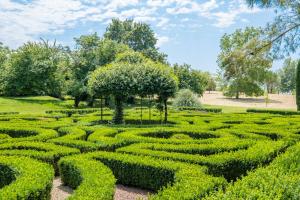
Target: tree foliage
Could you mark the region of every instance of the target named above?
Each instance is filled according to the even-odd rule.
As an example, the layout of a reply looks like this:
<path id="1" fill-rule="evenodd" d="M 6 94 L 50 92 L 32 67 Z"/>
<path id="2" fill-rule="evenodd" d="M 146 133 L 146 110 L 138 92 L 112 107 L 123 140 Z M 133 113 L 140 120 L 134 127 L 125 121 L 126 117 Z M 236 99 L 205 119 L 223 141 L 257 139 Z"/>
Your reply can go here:
<path id="1" fill-rule="evenodd" d="M 296 77 L 296 98 L 297 110 L 300 111 L 300 61 L 299 61 L 297 66 Z"/>
<path id="2" fill-rule="evenodd" d="M 248 27 L 244 30 L 238 29 L 232 34 L 225 34 L 221 39 L 221 45 L 220 43 L 221 52 L 218 57 L 218 63 L 223 77 L 226 83 L 225 92 L 224 94 L 231 97 L 234 96 L 239 99 L 239 94 L 242 92 L 249 96 L 258 95 L 263 94 L 262 85 L 264 83 L 265 77 L 267 70 L 271 67 L 272 63 L 272 59 L 268 55 L 268 50 L 261 51 L 254 54 L 251 53 L 259 46 L 264 44 L 265 42 L 259 39 L 262 30 L 251 27 Z"/>
<path id="3" fill-rule="evenodd" d="M 15 96 L 38 95 L 48 95 L 56 97 L 60 97 L 62 92 L 62 77 L 59 71 L 61 56 L 60 52 L 61 48 L 55 45 L 51 45 L 47 42 L 28 42 L 11 54 L 9 58 L 5 64 L 2 68 L 1 76 L 2 86 L 1 93 L 8 96 Z"/>
<path id="4" fill-rule="evenodd" d="M 200 70 L 191 69 L 191 66 L 187 64 L 180 65 L 178 64 L 174 64 L 174 71 L 179 81 L 179 86 L 178 84 L 179 89 L 189 89 L 198 94 L 198 95 L 202 95 L 206 89 L 208 84 L 209 78 L 208 74 L 204 72 L 198 71 Z"/>
<path id="5" fill-rule="evenodd" d="M 296 87 L 296 73 L 297 63 L 299 63 L 295 60 L 290 59 L 292 58 L 287 58 L 284 62 L 282 69 L 280 69 L 278 73 L 280 80 L 280 91 L 286 93 L 294 91 Z"/>
<path id="6" fill-rule="evenodd" d="M 152 95 L 156 94 L 166 100 L 175 94 L 177 86 L 177 82 L 176 78 L 172 73 L 171 69 L 164 65 L 151 62 L 134 64 L 123 62 L 116 62 L 106 67 L 99 68 L 94 72 L 89 82 L 89 88 L 92 95 L 102 96 L 103 95 L 114 95 L 116 102 L 115 119 L 114 123 L 122 123 L 123 120 L 122 115 L 122 111 L 121 107 L 122 103 L 128 96 L 133 95 L 145 96 L 146 95 Z"/>
<path id="7" fill-rule="evenodd" d="M 161 53 L 156 46 L 157 40 L 153 31 L 149 25 L 144 23 L 139 22 L 135 22 L 132 20 L 128 20 L 122 21 L 118 19 L 113 19 L 110 25 L 108 26 L 104 35 L 105 38 L 112 40 L 128 45 L 132 50 L 138 51 L 142 53 L 147 57 L 155 61 L 166 63 L 166 54 Z"/>
<path id="8" fill-rule="evenodd" d="M 250 7 L 257 5 L 261 7 L 267 8 L 271 7 L 276 8 L 276 12 L 277 16 L 275 18 L 273 22 L 268 24 L 264 31 L 265 38 L 268 42 L 267 46 L 271 45 L 272 49 L 272 55 L 276 58 L 280 58 L 295 52 L 299 48 L 300 44 L 300 33 L 299 35 L 300 27 L 300 14 L 299 10 L 300 8 L 300 4 L 299 0 L 246 0 Z M 265 45 L 263 45 L 254 51 L 259 51 L 265 47 Z"/>

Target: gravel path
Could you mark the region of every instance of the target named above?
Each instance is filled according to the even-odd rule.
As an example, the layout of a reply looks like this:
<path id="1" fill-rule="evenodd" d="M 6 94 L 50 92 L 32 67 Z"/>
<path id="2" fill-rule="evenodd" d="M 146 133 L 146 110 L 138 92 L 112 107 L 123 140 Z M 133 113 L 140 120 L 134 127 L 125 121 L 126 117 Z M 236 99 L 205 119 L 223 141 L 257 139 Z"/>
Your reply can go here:
<path id="1" fill-rule="evenodd" d="M 147 200 L 148 198 L 148 194 L 152 193 L 149 191 L 136 188 L 128 187 L 121 185 L 116 185 L 114 200 L 137 200 L 135 199 L 143 200 Z M 73 192 L 73 191 L 70 187 L 66 186 L 64 186 L 60 178 L 61 177 L 56 177 L 53 181 L 53 187 L 51 193 L 51 200 L 64 200 L 68 198 Z"/>
<path id="2" fill-rule="evenodd" d="M 134 200 L 138 199 L 141 200 L 147 200 L 148 198 L 148 194 L 151 194 L 151 192 L 149 191 L 136 188 L 128 187 L 121 185 L 116 185 L 115 195 L 114 196 L 114 200 Z"/>
<path id="3" fill-rule="evenodd" d="M 64 200 L 68 198 L 72 193 L 73 191 L 70 187 L 66 186 L 64 186 L 60 178 L 61 177 L 56 177 L 53 181 L 53 187 L 51 193 L 51 200 Z"/>

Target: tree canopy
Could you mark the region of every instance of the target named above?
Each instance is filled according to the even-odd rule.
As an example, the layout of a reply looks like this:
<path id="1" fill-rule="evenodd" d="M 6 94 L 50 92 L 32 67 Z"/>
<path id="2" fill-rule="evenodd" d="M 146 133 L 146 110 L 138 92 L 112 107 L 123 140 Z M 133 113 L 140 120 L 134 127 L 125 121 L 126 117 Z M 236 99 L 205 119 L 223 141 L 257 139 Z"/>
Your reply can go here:
<path id="1" fill-rule="evenodd" d="M 221 39 L 221 45 L 220 43 L 221 52 L 218 57 L 218 63 L 222 73 L 226 85 L 224 94 L 228 96 L 234 96 L 239 99 L 239 94 L 242 92 L 249 96 L 257 95 L 256 96 L 263 94 L 263 91 L 261 87 L 264 82 L 266 73 L 268 69 L 272 67 L 272 59 L 268 55 L 268 51 L 262 51 L 252 54 L 253 51 L 259 46 L 265 43 L 259 39 L 262 30 L 251 27 L 247 27 L 245 30 L 238 29 L 234 33 L 230 34 L 225 34 Z"/>

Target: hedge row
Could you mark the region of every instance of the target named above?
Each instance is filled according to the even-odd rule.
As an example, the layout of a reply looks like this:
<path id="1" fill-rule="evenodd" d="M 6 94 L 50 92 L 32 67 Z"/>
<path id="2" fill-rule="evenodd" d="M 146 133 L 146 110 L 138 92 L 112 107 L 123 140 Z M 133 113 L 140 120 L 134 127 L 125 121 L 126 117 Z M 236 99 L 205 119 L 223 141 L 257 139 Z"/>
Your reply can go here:
<path id="1" fill-rule="evenodd" d="M 8 183 L 6 178 L 13 178 L 13 180 L 10 180 L 10 184 L 7 185 L 0 189 L 0 199 L 6 200 L 27 199 L 37 200 L 46 199 L 50 199 L 50 193 L 52 186 L 52 181 L 54 177 L 54 173 L 53 169 L 50 165 L 37 161 L 33 159 L 24 157 L 8 156 L 0 156 L 0 172 L 1 176 L 0 183 L 5 180 L 7 184 Z M 3 166 L 7 166 L 4 175 L 3 173 Z M 8 167 L 12 170 L 7 170 Z"/>
<path id="2" fill-rule="evenodd" d="M 97 161 L 85 158 L 84 156 L 72 156 L 70 157 L 62 158 L 59 163 L 60 174 L 63 182 L 67 185 L 75 189 L 74 193 L 69 199 L 76 200 L 74 199 L 83 200 L 94 200 L 92 199 L 102 200 L 113 199 L 115 184 L 116 181 L 110 169 L 103 164 Z"/>
<path id="3" fill-rule="evenodd" d="M 74 154 L 80 153 L 81 152 L 77 149 L 61 146 L 50 143 L 40 142 L 35 142 L 26 141 L 22 142 L 16 142 L 10 143 L 0 144 L 0 155 L 4 155 L 11 156 L 11 155 L 18 156 L 24 156 L 34 158 L 48 163 L 52 165 L 56 171 L 57 173 L 58 171 L 57 162 L 61 157 Z"/>
<path id="4" fill-rule="evenodd" d="M 0 115 L 15 115 L 19 114 L 19 112 L 0 112 Z"/>
<path id="5" fill-rule="evenodd" d="M 300 199 L 300 142 L 298 144 L 288 149 L 287 152 L 276 158 L 269 166 L 260 168 L 255 171 L 251 172 L 245 177 L 231 184 L 227 187 L 225 192 L 223 191 L 219 191 L 205 198 L 208 200 L 229 199 L 227 200 L 236 199 L 283 199 L 296 200 Z"/>
<path id="6" fill-rule="evenodd" d="M 229 180 L 233 180 L 240 176 L 244 174 L 249 170 L 253 169 L 262 164 L 268 163 L 281 152 L 287 148 L 288 144 L 282 141 L 259 141 L 254 145 L 246 149 L 241 150 L 237 151 L 227 152 L 206 156 L 194 154 L 178 153 L 177 154 L 175 145 L 173 150 L 170 148 L 159 151 L 146 148 L 141 145 L 130 145 L 130 146 L 117 149 L 117 152 L 127 153 L 136 155 L 156 157 L 162 159 L 168 159 L 185 162 L 197 164 L 204 165 L 208 167 L 210 172 L 211 173 L 217 176 L 223 176 Z"/>
<path id="7" fill-rule="evenodd" d="M 56 110 L 52 110 L 44 111 L 48 114 L 59 113 L 65 114 L 69 116 L 73 115 L 74 114 L 86 114 L 90 113 L 99 112 L 100 110 L 101 109 L 90 108 L 88 109 L 68 109 Z"/>
<path id="8" fill-rule="evenodd" d="M 54 130 L 46 129 L 31 127 L 14 127 L 14 124 L 11 124 L 11 126 L 0 126 L 0 132 L 1 134 L 5 134 L 9 136 L 9 138 L 3 139 L 0 140 L 0 143 L 10 142 L 25 141 L 45 141 L 48 139 L 53 138 L 58 136 L 57 132 Z"/>
<path id="9" fill-rule="evenodd" d="M 207 130 L 204 126 L 200 130 L 199 127 L 186 126 L 178 127 L 168 127 L 160 128 L 136 129 L 125 131 L 117 135 L 116 138 L 125 140 L 130 142 L 157 143 L 184 144 L 194 143 L 197 144 L 214 142 L 220 138 L 234 138 L 236 137 L 225 132 L 214 131 L 220 129 L 230 126 L 221 126 L 211 127 L 207 126 Z M 182 138 L 183 134 L 187 137 Z"/>
<path id="10" fill-rule="evenodd" d="M 207 168 L 194 165 L 171 161 L 165 161 L 149 157 L 107 152 L 94 152 L 85 155 L 91 159 L 95 159 L 101 162 L 110 168 L 116 178 L 118 183 L 130 186 L 134 186 L 158 192 L 149 199 L 181 199 L 198 199 L 202 197 L 210 191 L 216 188 L 225 186 L 227 183 L 224 178 L 214 177 L 207 174 Z M 102 198 L 94 198 L 98 200 Z"/>
<path id="11" fill-rule="evenodd" d="M 294 111 L 277 110 L 273 110 L 261 109 L 247 109 L 247 112 L 258 113 L 264 113 L 273 114 L 288 115 L 300 115 L 300 112 Z"/>
<path id="12" fill-rule="evenodd" d="M 193 107 L 179 107 L 178 110 L 183 111 L 189 110 L 190 111 L 199 111 L 208 112 L 217 113 L 221 113 L 222 111 L 222 109 L 220 108 L 209 108 Z"/>

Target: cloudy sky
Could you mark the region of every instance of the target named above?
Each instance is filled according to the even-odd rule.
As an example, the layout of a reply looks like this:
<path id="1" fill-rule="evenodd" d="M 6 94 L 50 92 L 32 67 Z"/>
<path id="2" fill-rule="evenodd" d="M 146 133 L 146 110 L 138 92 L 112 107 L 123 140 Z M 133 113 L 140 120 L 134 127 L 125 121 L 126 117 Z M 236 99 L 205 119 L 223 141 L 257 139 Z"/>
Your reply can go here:
<path id="1" fill-rule="evenodd" d="M 245 0 L 0 0 L 0 41 L 14 49 L 29 40 L 39 40 L 40 37 L 51 40 L 55 39 L 59 42 L 65 45 L 74 46 L 74 42 L 73 38 L 84 34 L 88 34 L 96 32 L 101 36 L 104 32 L 106 27 L 113 17 L 123 19 L 129 18 L 148 23 L 155 30 L 158 41 L 158 45 L 162 51 L 168 54 L 170 63 L 189 63 L 194 68 L 215 72 L 217 68 L 216 60 L 219 50 L 219 40 L 224 33 L 232 33 L 235 29 L 250 26 L 264 26 L 267 22 L 271 21 L 275 13 L 271 10 L 250 9 L 244 4 Z M 275 63 L 275 68 L 279 67 L 280 63 Z"/>

